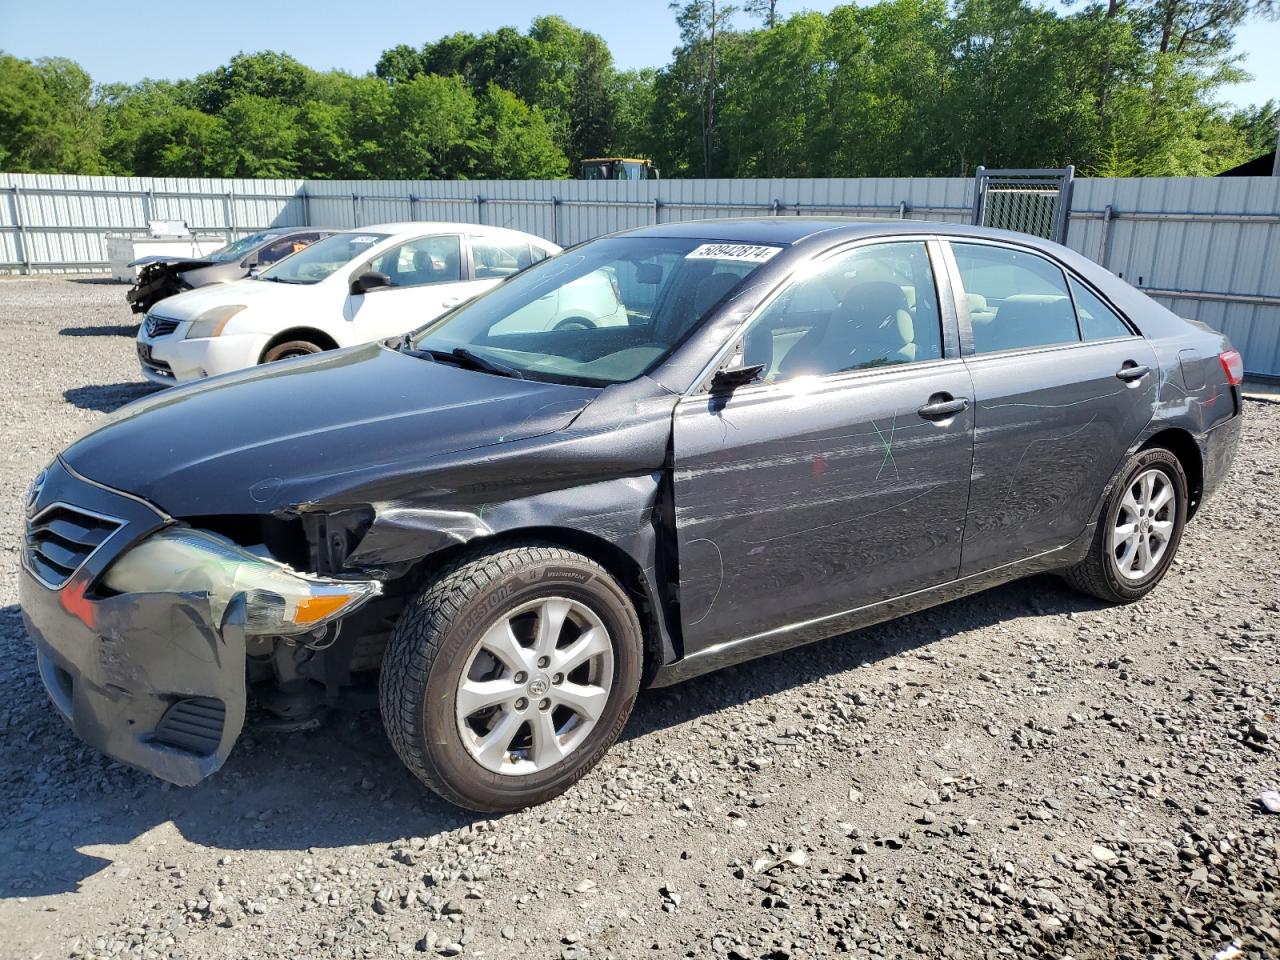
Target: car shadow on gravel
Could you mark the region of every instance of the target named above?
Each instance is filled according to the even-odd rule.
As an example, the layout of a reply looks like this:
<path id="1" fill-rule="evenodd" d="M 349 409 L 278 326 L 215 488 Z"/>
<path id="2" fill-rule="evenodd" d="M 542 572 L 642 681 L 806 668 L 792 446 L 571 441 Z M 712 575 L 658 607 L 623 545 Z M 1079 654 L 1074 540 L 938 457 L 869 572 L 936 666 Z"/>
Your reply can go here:
<path id="1" fill-rule="evenodd" d="M 623 740 L 644 736 L 725 709 L 922 648 L 938 640 L 998 624 L 1020 616 L 1050 616 L 1104 609 L 1106 604 L 1076 592 L 1054 575 L 1042 575 L 1020 580 L 874 626 L 722 669 L 674 686 L 643 693 L 622 736 Z"/>
<path id="2" fill-rule="evenodd" d="M 110 337 L 115 336 L 126 337 L 135 337 L 138 330 L 138 324 L 129 324 L 65 327 L 59 330 L 59 335 L 73 337 Z"/>
<path id="3" fill-rule="evenodd" d="M 78 408 L 106 413 L 110 413 L 130 402 L 150 395 L 166 388 L 147 383 L 130 382 L 100 385 L 90 385 L 72 388 L 64 391 L 64 398 L 70 403 Z"/>
<path id="4" fill-rule="evenodd" d="M 426 837 L 486 818 L 440 801 L 408 773 L 392 751 L 375 710 L 333 713 L 316 731 L 272 734 L 251 722 L 221 772 L 194 788 L 177 788 L 111 761 L 82 745 L 45 700 L 17 606 L 0 609 L 0 645 L 27 696 L 0 725 L 0 779 L 23 783 L 8 819 L 0 818 L 0 897 L 45 895 L 75 890 L 81 881 L 115 863 L 108 847 L 125 844 L 170 821 L 187 842 L 215 850 L 261 850 L 319 854 L 348 845 L 383 845 L 401 837 Z M 752 661 L 669 688 L 642 693 L 622 739 L 632 741 L 740 704 L 926 646 L 933 641 L 1021 616 L 1050 616 L 1100 608 L 1051 577 L 1036 577 L 848 635 Z M 181 845 L 169 845 L 163 859 L 184 862 Z"/>

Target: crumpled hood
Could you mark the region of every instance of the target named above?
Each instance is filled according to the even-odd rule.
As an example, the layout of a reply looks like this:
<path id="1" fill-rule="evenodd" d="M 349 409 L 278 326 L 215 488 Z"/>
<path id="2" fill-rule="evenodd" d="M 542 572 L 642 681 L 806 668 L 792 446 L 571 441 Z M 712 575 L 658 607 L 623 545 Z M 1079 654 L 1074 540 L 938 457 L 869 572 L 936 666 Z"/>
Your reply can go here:
<path id="1" fill-rule="evenodd" d="M 176 267 L 184 270 L 211 265 L 214 261 L 199 257 L 189 257 L 174 255 L 149 255 L 129 262 L 128 267 L 141 267 L 159 264 Z"/>
<path id="2" fill-rule="evenodd" d="M 238 513 L 265 513 L 304 502 L 342 501 L 343 492 L 388 475 L 422 470 L 432 457 L 537 436 L 566 428 L 600 390 L 584 387 L 513 379 L 407 356 L 375 343 L 255 368 L 164 391 L 122 407 L 105 424 L 72 444 L 62 455 L 63 462 L 88 479 L 143 498 L 177 517 Z"/>

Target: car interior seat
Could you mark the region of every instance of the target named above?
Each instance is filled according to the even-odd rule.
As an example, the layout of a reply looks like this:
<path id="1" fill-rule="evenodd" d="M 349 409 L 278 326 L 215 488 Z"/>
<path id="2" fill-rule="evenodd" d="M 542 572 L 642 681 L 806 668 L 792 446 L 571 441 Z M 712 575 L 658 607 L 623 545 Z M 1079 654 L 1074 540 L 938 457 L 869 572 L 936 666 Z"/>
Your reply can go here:
<path id="1" fill-rule="evenodd" d="M 398 285 L 417 285 L 429 283 L 436 279 L 435 272 L 435 264 L 430 252 L 425 250 L 416 250 L 412 256 L 412 271 L 400 275 L 395 281 Z"/>
<path id="2" fill-rule="evenodd" d="M 451 247 L 442 257 L 443 267 L 438 273 L 436 279 L 445 282 L 453 282 L 461 279 L 461 258 L 460 251 L 455 247 Z"/>
<path id="3" fill-rule="evenodd" d="M 900 286 L 887 280 L 852 284 L 829 324 L 811 329 L 793 346 L 779 365 L 778 374 L 785 377 L 807 374 L 820 374 L 858 368 L 884 362 L 897 363 L 914 360 L 917 352 L 913 320 L 907 309 L 907 301 Z"/>
<path id="4" fill-rule="evenodd" d="M 973 324 L 975 350 L 981 353 L 1030 347 L 1047 344 L 1072 342 L 1079 339 L 1074 312 L 1069 296 L 1044 294 L 1017 294 L 1003 299 L 990 322 Z"/>
<path id="5" fill-rule="evenodd" d="M 967 293 L 966 298 L 968 303 L 971 323 L 976 325 L 988 323 L 996 316 L 996 309 L 990 306 L 986 297 L 978 293 Z"/>

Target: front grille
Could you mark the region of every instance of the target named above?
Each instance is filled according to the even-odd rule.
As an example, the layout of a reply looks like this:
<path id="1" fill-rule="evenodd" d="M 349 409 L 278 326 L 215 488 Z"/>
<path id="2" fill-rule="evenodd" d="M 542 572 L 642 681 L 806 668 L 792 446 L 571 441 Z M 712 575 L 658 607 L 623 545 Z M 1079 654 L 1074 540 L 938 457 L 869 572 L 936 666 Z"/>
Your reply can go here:
<path id="1" fill-rule="evenodd" d="M 29 568 L 43 583 L 52 588 L 61 588 L 122 523 L 117 519 L 81 510 L 61 503 L 49 506 L 28 522 L 25 537 L 26 560 Z"/>
<path id="2" fill-rule="evenodd" d="M 148 314 L 145 319 L 144 325 L 147 336 L 153 338 L 163 337 L 172 334 L 177 328 L 180 321 Z"/>
<path id="3" fill-rule="evenodd" d="M 153 741 L 165 744 L 195 754 L 203 756 L 214 753 L 220 744 L 225 723 L 226 709 L 223 700 L 211 698 L 190 698 L 175 702 L 163 715 L 152 737 Z"/>

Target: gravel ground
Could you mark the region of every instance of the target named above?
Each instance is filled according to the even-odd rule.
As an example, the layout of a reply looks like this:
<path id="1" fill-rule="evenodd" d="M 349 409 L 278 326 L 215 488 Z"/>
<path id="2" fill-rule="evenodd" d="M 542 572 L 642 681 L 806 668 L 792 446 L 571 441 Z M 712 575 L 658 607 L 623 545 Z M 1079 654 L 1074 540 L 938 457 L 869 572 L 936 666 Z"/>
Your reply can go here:
<path id="1" fill-rule="evenodd" d="M 555 803 L 488 821 L 440 803 L 400 768 L 373 713 L 339 714 L 310 734 L 276 735 L 250 728 L 222 772 L 196 789 L 174 789 L 83 748 L 46 702 L 16 604 L 18 504 L 25 485 L 56 451 L 109 410 L 142 394 L 121 285 L 63 279 L 0 281 L 0 330 L 4 331 L 0 503 L 6 526 L 0 573 L 0 745 L 0 957 L 382 957 L 400 954 L 476 957 L 957 957 L 1280 957 L 1280 817 L 1264 811 L 1259 794 L 1280 787 L 1280 586 L 1274 545 L 1280 540 L 1280 404 L 1249 403 L 1246 439 L 1230 482 L 1189 529 L 1176 565 L 1154 596 L 1128 607 L 1105 608 L 1042 576 L 893 623 L 642 696 L 626 734 L 595 772 Z"/>

